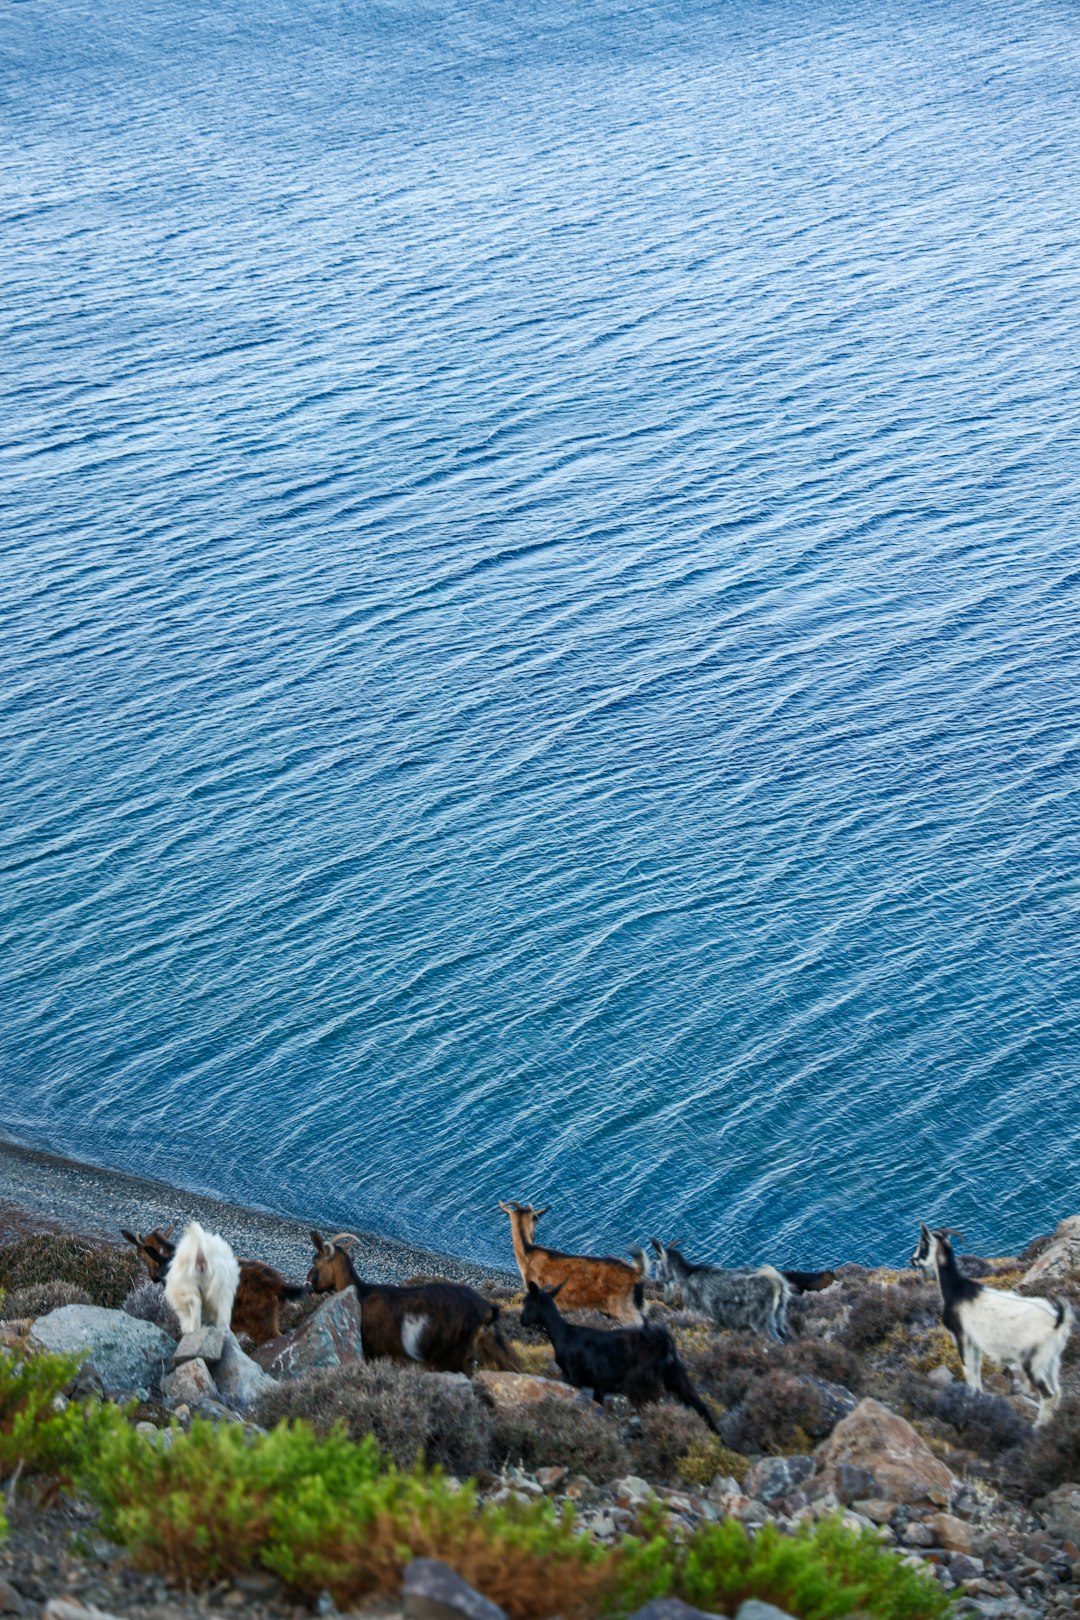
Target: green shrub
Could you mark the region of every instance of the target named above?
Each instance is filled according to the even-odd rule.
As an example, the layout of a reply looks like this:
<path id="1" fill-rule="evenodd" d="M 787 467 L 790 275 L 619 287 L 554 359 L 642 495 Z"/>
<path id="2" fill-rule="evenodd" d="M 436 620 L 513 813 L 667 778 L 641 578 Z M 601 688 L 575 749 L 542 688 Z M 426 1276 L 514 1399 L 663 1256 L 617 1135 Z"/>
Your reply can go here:
<path id="1" fill-rule="evenodd" d="M 69 1234 L 32 1234 L 0 1248 L 0 1287 L 11 1290 L 27 1288 L 37 1284 L 67 1282 L 83 1289 L 93 1304 L 119 1309 L 141 1269 L 141 1263 L 133 1250 L 105 1244 L 96 1244 Z"/>
<path id="2" fill-rule="evenodd" d="M 557 1397 L 547 1397 L 515 1411 L 500 1411 L 495 1416 L 492 1444 L 495 1465 L 517 1464 L 530 1471 L 547 1466 L 564 1466 L 599 1483 L 624 1475 L 629 1471 L 629 1456 L 614 1421 L 597 1406 L 568 1402 Z"/>
<path id="3" fill-rule="evenodd" d="M 414 1556 L 440 1557 L 516 1620 L 629 1612 L 653 1596 L 674 1594 L 705 1609 L 732 1612 L 745 1597 L 758 1597 L 777 1604 L 799 1620 L 837 1620 L 855 1612 L 869 1620 L 937 1620 L 948 1612 L 948 1599 L 928 1573 L 907 1568 L 870 1533 L 856 1535 L 830 1520 L 786 1538 L 769 1525 L 752 1539 L 737 1521 L 705 1526 L 680 1543 L 663 1533 L 659 1507 L 645 1536 L 606 1550 L 577 1534 L 571 1512 L 559 1515 L 548 1501 L 480 1506 L 473 1485 L 453 1489 L 441 1475 L 389 1470 L 371 1438 L 355 1446 L 339 1428 L 320 1440 L 305 1424 L 282 1425 L 270 1434 L 248 1437 L 241 1428 L 194 1421 L 189 1435 L 175 1430 L 171 1448 L 152 1445 L 118 1419 L 98 1434 L 94 1457 L 84 1468 L 82 1486 L 101 1506 L 100 1530 L 127 1547 L 138 1564 L 182 1583 L 202 1584 L 261 1565 L 309 1597 L 327 1589 L 340 1607 L 352 1606 L 371 1592 L 396 1592 L 402 1567 Z"/>
<path id="4" fill-rule="evenodd" d="M 678 1586 L 684 1600 L 704 1609 L 735 1613 L 742 1601 L 753 1598 L 771 1603 L 800 1620 L 838 1620 L 853 1613 L 882 1620 L 936 1620 L 950 1611 L 950 1600 L 930 1574 L 909 1567 L 882 1546 L 872 1531 L 853 1534 L 837 1520 L 825 1520 L 812 1527 L 803 1525 L 793 1536 L 784 1536 L 769 1522 L 751 1538 L 737 1521 L 729 1520 L 703 1527 L 688 1541 Z"/>
<path id="5" fill-rule="evenodd" d="M 77 1467 L 85 1444 L 95 1439 L 117 1416 L 114 1409 L 108 1416 L 95 1402 L 85 1406 L 58 1400 L 77 1373 L 79 1358 L 41 1354 L 23 1360 L 9 1351 L 0 1350 L 0 1481 L 18 1470 L 27 1475 L 50 1475 L 63 1479 Z"/>
<path id="6" fill-rule="evenodd" d="M 61 1280 L 54 1280 L 11 1290 L 0 1299 L 0 1320 L 13 1321 L 39 1317 L 66 1305 L 92 1303 L 89 1295 L 77 1284 Z"/>
<path id="7" fill-rule="evenodd" d="M 559 1517 L 547 1501 L 479 1507 L 471 1484 L 454 1490 L 440 1474 L 388 1470 L 372 1438 L 354 1445 L 339 1428 L 319 1439 L 305 1423 L 287 1424 L 250 1440 L 238 1426 L 215 1427 L 196 1419 L 187 1435 L 175 1430 L 171 1448 L 150 1445 L 126 1426 L 105 1435 L 82 1486 L 102 1507 L 102 1532 L 127 1545 L 140 1567 L 156 1570 L 179 1582 L 198 1583 L 234 1575 L 259 1563 L 309 1597 L 327 1589 L 341 1608 L 351 1606 L 369 1592 L 396 1590 L 403 1565 L 416 1555 L 442 1558 L 518 1620 L 558 1611 L 568 1616 L 583 1613 L 604 1588 L 617 1557 L 575 1534 L 571 1516 Z"/>
<path id="8" fill-rule="evenodd" d="M 442 1377 L 413 1366 L 380 1360 L 315 1373 L 294 1381 L 286 1381 L 260 1398 L 254 1414 L 257 1422 L 270 1428 L 283 1419 L 305 1419 L 317 1433 L 326 1434 L 339 1421 L 354 1442 L 372 1435 L 384 1453 L 400 1468 L 410 1469 L 419 1459 L 462 1476 L 490 1468 L 492 1460 L 492 1417 L 468 1386 L 448 1385 Z"/>

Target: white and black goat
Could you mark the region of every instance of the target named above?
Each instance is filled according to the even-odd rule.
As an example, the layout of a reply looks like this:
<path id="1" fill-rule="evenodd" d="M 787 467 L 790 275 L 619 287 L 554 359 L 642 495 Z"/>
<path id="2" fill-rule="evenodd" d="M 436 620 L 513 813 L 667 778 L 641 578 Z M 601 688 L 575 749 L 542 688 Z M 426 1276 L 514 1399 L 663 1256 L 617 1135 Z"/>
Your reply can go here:
<path id="1" fill-rule="evenodd" d="M 961 1235 L 946 1229 L 932 1231 L 920 1222 L 920 1239 L 910 1264 L 927 1275 L 936 1275 L 943 1302 L 943 1322 L 955 1339 L 967 1383 L 976 1390 L 982 1390 L 981 1365 L 984 1354 L 997 1362 L 1018 1366 L 1041 1399 L 1035 1424 L 1045 1423 L 1061 1401 L 1060 1365 L 1072 1324 L 1072 1309 L 1067 1300 L 1027 1297 L 1013 1291 L 994 1289 L 967 1277 L 960 1270 L 948 1238 Z"/>
<path id="2" fill-rule="evenodd" d="M 659 1400 L 666 1391 L 697 1413 L 714 1433 L 718 1432 L 714 1419 L 690 1381 L 667 1327 L 649 1320 L 639 1326 L 605 1330 L 568 1323 L 554 1303 L 564 1284 L 546 1290 L 529 1280 L 521 1317 L 522 1327 L 544 1327 L 563 1377 L 574 1387 L 591 1390 L 597 1402 L 608 1394 L 623 1394 L 636 1406 Z"/>
<path id="3" fill-rule="evenodd" d="M 192 1221 L 185 1230 L 169 1262 L 164 1287 L 165 1297 L 177 1315 L 183 1334 L 195 1331 L 207 1322 L 228 1329 L 240 1275 L 239 1265 L 229 1243 L 220 1236 L 206 1232 L 198 1222 Z"/>
<path id="4" fill-rule="evenodd" d="M 793 1289 L 784 1275 L 773 1267 L 729 1269 L 688 1262 L 674 1244 L 665 1245 L 653 1237 L 651 1243 L 657 1259 L 656 1275 L 669 1303 L 678 1289 L 686 1306 L 708 1316 L 721 1328 L 757 1333 L 781 1343 L 786 1338 L 788 1305 Z"/>

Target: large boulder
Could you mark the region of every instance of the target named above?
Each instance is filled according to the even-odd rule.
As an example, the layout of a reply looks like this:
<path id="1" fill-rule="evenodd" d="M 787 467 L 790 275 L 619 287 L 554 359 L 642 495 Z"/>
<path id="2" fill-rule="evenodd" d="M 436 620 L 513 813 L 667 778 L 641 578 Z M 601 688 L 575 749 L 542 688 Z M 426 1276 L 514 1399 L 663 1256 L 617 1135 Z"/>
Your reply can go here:
<path id="1" fill-rule="evenodd" d="M 68 1305 L 60 1308 L 37 1320 L 30 1331 L 29 1341 L 32 1346 L 55 1353 L 84 1355 L 96 1374 L 105 1393 L 114 1394 L 158 1386 L 173 1353 L 174 1341 L 153 1323 L 131 1317 L 123 1311 L 88 1305 Z"/>
<path id="2" fill-rule="evenodd" d="M 1037 1501 L 1035 1505 L 1047 1526 L 1069 1541 L 1080 1543 L 1080 1483 L 1064 1483 Z"/>
<path id="3" fill-rule="evenodd" d="M 527 1374 L 482 1369 L 475 1374 L 472 1383 L 474 1390 L 492 1406 L 500 1410 L 519 1410 L 550 1397 L 570 1402 L 591 1404 L 590 1398 L 581 1391 L 560 1381 Z"/>
<path id="4" fill-rule="evenodd" d="M 944 1463 L 939 1460 L 905 1419 L 874 1399 L 867 1398 L 837 1424 L 830 1437 L 817 1448 L 815 1455 L 817 1470 L 812 1484 L 816 1495 L 832 1489 L 840 1497 L 838 1470 L 845 1465 L 867 1471 L 875 1481 L 875 1495 L 900 1503 L 927 1503 L 946 1507 L 958 1483 Z"/>
<path id="5" fill-rule="evenodd" d="M 1080 1282 L 1080 1215 L 1060 1220 L 1050 1244 L 1035 1260 L 1025 1273 L 1019 1286 L 1025 1291 L 1047 1292 L 1059 1287 Z"/>
<path id="6" fill-rule="evenodd" d="M 361 1306 L 355 1289 L 351 1287 L 329 1296 L 325 1302 L 292 1333 L 270 1341 L 257 1349 L 256 1358 L 263 1370 L 276 1380 L 299 1378 L 310 1372 L 336 1367 L 363 1360 L 361 1329 Z"/>

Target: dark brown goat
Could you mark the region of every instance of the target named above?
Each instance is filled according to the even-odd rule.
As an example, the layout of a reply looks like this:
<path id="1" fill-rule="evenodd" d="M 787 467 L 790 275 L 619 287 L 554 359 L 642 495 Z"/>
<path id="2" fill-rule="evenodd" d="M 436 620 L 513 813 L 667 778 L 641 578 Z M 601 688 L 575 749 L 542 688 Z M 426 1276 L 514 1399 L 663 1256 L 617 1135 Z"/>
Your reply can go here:
<path id="1" fill-rule="evenodd" d="M 439 1371 L 469 1373 L 477 1362 L 490 1361 L 503 1370 L 520 1370 L 520 1364 L 498 1328 L 499 1307 L 468 1286 L 439 1281 L 413 1286 L 370 1284 L 360 1279 L 343 1244 L 353 1239 L 351 1234 L 340 1234 L 328 1243 L 317 1231 L 310 1232 L 316 1253 L 307 1279 L 313 1292 L 324 1293 L 354 1287 L 361 1303 L 361 1339 L 365 1357 L 417 1362 Z"/>
<path id="2" fill-rule="evenodd" d="M 561 1299 L 564 1310 L 593 1308 L 622 1323 L 637 1324 L 643 1320 L 644 1281 L 646 1268 L 644 1252 L 638 1249 L 633 1266 L 619 1258 L 572 1255 L 534 1244 L 536 1221 L 550 1206 L 540 1209 L 512 1202 L 500 1202 L 499 1207 L 510 1219 L 514 1253 L 523 1283 L 546 1287 L 561 1285 Z"/>
<path id="3" fill-rule="evenodd" d="M 307 1284 L 291 1284 L 272 1266 L 259 1260 L 239 1260 L 240 1279 L 233 1305 L 230 1325 L 235 1334 L 245 1333 L 256 1345 L 265 1343 L 281 1334 L 280 1311 L 282 1303 L 306 1296 L 310 1290 Z M 164 1283 L 176 1248 L 171 1239 L 175 1224 L 166 1229 L 154 1229 L 143 1237 L 122 1229 L 121 1234 L 139 1253 L 153 1282 Z"/>

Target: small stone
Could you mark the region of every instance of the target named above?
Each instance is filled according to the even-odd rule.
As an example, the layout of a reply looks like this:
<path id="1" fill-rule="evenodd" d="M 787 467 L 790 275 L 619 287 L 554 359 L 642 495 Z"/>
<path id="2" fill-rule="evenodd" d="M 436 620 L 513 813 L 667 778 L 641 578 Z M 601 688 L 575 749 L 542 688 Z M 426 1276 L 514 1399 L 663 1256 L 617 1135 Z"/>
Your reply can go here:
<path id="1" fill-rule="evenodd" d="M 916 1522 L 905 1527 L 902 1534 L 903 1543 L 908 1546 L 922 1548 L 934 1547 L 937 1543 L 936 1535 L 930 1525 L 924 1523 Z"/>
<path id="2" fill-rule="evenodd" d="M 751 1467 L 745 1479 L 743 1488 L 746 1494 L 764 1502 L 770 1502 L 789 1495 L 814 1472 L 813 1459 L 807 1456 L 793 1456 L 766 1457 Z"/>
<path id="3" fill-rule="evenodd" d="M 226 1331 L 218 1325 L 208 1325 L 197 1329 L 184 1335 L 177 1345 L 173 1355 L 174 1365 L 178 1366 L 188 1361 L 201 1359 L 208 1365 L 220 1360 L 223 1352 Z"/>
<path id="4" fill-rule="evenodd" d="M 117 1617 L 90 1605 L 84 1605 L 76 1599 L 56 1597 L 48 1600 L 42 1609 L 42 1620 L 117 1620 Z"/>
<path id="5" fill-rule="evenodd" d="M 565 1467 L 554 1466 L 538 1469 L 535 1477 L 542 1490 L 546 1492 L 554 1491 L 568 1476 L 568 1471 Z"/>
<path id="6" fill-rule="evenodd" d="M 25 1606 L 21 1594 L 5 1579 L 0 1576 L 0 1614 L 20 1616 L 25 1613 Z"/>
<path id="7" fill-rule="evenodd" d="M 164 1398 L 171 1401 L 200 1403 L 206 1397 L 214 1398 L 217 1393 L 217 1388 L 204 1361 L 199 1358 L 184 1363 L 163 1378 L 161 1387 Z"/>
<path id="8" fill-rule="evenodd" d="M 412 1560 L 403 1572 L 402 1593 L 404 1611 L 409 1620 L 507 1620 L 504 1611 L 472 1588 L 455 1572 L 438 1560 L 422 1558 Z"/>
<path id="9" fill-rule="evenodd" d="M 963 1554 L 956 1554 L 948 1561 L 948 1568 L 953 1578 L 957 1583 L 965 1584 L 982 1576 L 984 1572 L 984 1565 L 982 1560 L 970 1557 Z"/>
<path id="10" fill-rule="evenodd" d="M 838 1499 L 846 1505 L 851 1505 L 856 1498 L 874 1498 L 878 1490 L 873 1474 L 868 1469 L 841 1462 L 835 1469 L 835 1488 Z"/>
<path id="11" fill-rule="evenodd" d="M 897 1505 L 889 1501 L 880 1498 L 856 1499 L 850 1504 L 855 1511 L 874 1523 L 879 1525 L 890 1524 L 897 1512 Z"/>
<path id="12" fill-rule="evenodd" d="M 949 1385 L 955 1382 L 954 1374 L 948 1366 L 942 1365 L 933 1369 L 928 1375 L 928 1381 L 935 1386 L 941 1388 Z"/>
<path id="13" fill-rule="evenodd" d="M 786 1612 L 771 1604 L 754 1599 L 750 1599 L 743 1602 L 737 1612 L 736 1620 L 793 1620 Z"/>
<path id="14" fill-rule="evenodd" d="M 642 1506 L 653 1498 L 656 1494 L 650 1485 L 641 1477 L 631 1475 L 614 1481 L 610 1489 L 620 1505 L 633 1507 Z"/>
<path id="15" fill-rule="evenodd" d="M 940 1545 L 947 1550 L 963 1554 L 971 1554 L 973 1550 L 974 1532 L 969 1522 L 944 1512 L 940 1512 L 932 1515 L 928 1521 L 936 1538 L 935 1544 Z"/>
<path id="16" fill-rule="evenodd" d="M 723 1620 L 712 1611 L 703 1611 L 687 1604 L 678 1598 L 656 1598 L 630 1616 L 628 1620 Z"/>

